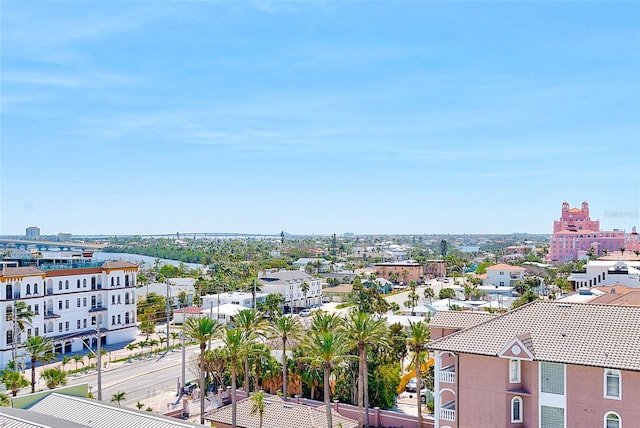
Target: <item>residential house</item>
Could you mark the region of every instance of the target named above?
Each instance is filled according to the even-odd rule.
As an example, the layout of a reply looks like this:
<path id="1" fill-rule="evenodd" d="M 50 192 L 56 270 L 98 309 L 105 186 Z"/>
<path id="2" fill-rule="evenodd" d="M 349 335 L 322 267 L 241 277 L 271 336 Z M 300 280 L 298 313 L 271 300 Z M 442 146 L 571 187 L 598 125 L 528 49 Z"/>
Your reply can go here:
<path id="1" fill-rule="evenodd" d="M 407 261 L 403 262 L 383 263 L 375 263 L 375 270 L 377 274 L 387 280 L 397 282 L 401 282 L 406 285 L 411 281 L 414 281 L 420 283 L 424 282 L 426 273 L 425 266 L 419 263 L 411 261 Z"/>
<path id="2" fill-rule="evenodd" d="M 576 272 L 572 272 L 568 279 L 573 290 L 578 290 L 576 289 L 619 284 L 634 288 L 640 288 L 640 261 L 592 260 L 587 263 L 584 271 Z"/>
<path id="3" fill-rule="evenodd" d="M 584 427 L 603 427 L 607 428 L 636 426 L 640 418 L 640 344 L 640 307 L 536 301 L 499 316 L 446 335 L 446 323 L 431 322 L 443 330 L 439 333 L 434 329 L 434 337 L 444 336 L 427 345 L 435 360 L 434 380 L 435 428 L 476 426 L 489 427 L 538 427 L 545 428 Z"/>
<path id="4" fill-rule="evenodd" d="M 303 271 L 290 271 L 283 270 L 274 272 L 268 272 L 262 275 L 259 279 L 262 291 L 267 294 L 276 293 L 281 294 L 284 300 L 284 308 L 285 312 L 290 312 L 300 308 L 307 308 L 321 304 L 322 292 L 322 280 L 312 276 Z M 302 292 L 302 283 L 308 284 L 309 288 L 306 293 Z"/>
<path id="5" fill-rule="evenodd" d="M 526 269 L 521 267 L 505 264 L 497 264 L 486 268 L 486 277 L 483 281 L 483 285 L 491 285 L 500 287 L 507 286 L 513 287 L 524 280 L 524 274 Z"/>

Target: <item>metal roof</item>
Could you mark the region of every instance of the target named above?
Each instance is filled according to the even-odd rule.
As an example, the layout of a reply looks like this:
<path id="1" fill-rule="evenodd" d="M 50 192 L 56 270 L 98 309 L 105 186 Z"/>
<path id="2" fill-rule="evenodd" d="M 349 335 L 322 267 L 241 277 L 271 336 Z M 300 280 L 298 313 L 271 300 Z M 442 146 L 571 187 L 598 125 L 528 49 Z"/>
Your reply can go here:
<path id="1" fill-rule="evenodd" d="M 42 414 L 59 418 L 93 428 L 186 428 L 200 427 L 204 426 L 161 415 L 113 405 L 91 399 L 54 393 L 47 396 L 30 407 L 29 410 Z"/>
<path id="2" fill-rule="evenodd" d="M 87 425 L 78 424 L 57 418 L 22 409 L 4 407 L 0 407 L 0 426 L 4 428 L 88 428 Z"/>

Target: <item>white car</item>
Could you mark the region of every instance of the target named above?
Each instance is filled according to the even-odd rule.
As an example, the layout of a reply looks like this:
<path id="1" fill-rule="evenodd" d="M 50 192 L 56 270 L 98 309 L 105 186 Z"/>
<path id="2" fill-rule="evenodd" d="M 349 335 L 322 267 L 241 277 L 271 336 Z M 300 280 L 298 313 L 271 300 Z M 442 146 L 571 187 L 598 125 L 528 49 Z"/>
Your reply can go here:
<path id="1" fill-rule="evenodd" d="M 300 317 L 309 317 L 311 314 L 311 310 L 309 309 L 304 309 L 300 311 L 299 314 Z"/>

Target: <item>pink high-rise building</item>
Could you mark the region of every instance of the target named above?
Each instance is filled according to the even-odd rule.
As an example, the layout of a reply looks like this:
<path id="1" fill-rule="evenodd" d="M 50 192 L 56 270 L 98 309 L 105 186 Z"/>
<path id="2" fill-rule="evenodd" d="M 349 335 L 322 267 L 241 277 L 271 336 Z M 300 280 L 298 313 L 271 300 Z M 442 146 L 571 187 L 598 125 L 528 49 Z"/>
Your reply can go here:
<path id="1" fill-rule="evenodd" d="M 589 213 L 589 206 L 588 202 L 583 202 L 581 208 L 570 208 L 568 202 L 563 202 L 560 220 L 554 221 L 554 230 L 551 238 L 548 259 L 552 261 L 564 262 L 585 257 L 589 254 L 599 256 L 625 248 L 626 240 L 625 232 L 617 229 L 610 231 L 601 231 L 599 220 L 591 220 Z"/>

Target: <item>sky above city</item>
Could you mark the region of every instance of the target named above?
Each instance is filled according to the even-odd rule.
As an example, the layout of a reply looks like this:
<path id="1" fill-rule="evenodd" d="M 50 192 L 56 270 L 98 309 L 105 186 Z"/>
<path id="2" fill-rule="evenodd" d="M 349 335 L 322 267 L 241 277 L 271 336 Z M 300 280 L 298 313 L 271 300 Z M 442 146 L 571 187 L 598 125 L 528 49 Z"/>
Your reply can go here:
<path id="1" fill-rule="evenodd" d="M 27 226 L 40 226 L 42 234 L 137 234 L 207 232 L 291 233 L 296 234 L 550 233 L 565 200 L 575 207 L 588 200 L 592 219 L 599 219 L 603 229 L 640 227 L 640 2 L 403 1 L 249 2 L 108 1 L 4 1 L 0 3 L 0 168 L 0 235 L 21 235 Z"/>

